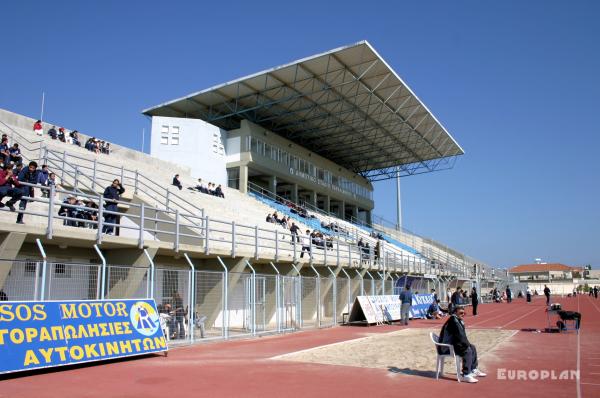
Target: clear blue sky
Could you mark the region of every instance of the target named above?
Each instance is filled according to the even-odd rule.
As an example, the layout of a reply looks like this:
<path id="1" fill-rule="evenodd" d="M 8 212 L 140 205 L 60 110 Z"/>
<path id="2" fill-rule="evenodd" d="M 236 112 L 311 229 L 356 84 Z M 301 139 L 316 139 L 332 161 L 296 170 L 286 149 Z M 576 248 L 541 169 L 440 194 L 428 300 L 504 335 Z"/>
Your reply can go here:
<path id="1" fill-rule="evenodd" d="M 141 148 L 141 130 L 150 124 L 139 112 L 144 108 L 257 71 L 364 39 L 369 41 L 429 107 L 467 152 L 453 170 L 405 178 L 402 183 L 404 226 L 494 265 L 507 266 L 532 261 L 535 257 L 571 264 L 600 264 L 600 132 L 597 119 L 600 108 L 600 1 L 503 1 L 291 2 L 105 1 L 24 1 L 4 1 L 0 6 L 0 107 L 35 117 L 39 114 L 41 91 L 47 94 L 45 119 L 134 148 Z M 376 184 L 376 212 L 394 220 L 394 183 Z"/>

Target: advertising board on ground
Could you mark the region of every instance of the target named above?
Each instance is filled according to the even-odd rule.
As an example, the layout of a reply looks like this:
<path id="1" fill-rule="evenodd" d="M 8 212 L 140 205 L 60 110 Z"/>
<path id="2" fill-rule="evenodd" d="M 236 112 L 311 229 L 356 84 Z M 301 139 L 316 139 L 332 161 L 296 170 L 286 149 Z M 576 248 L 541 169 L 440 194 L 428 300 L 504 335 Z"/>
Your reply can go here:
<path id="1" fill-rule="evenodd" d="M 398 295 L 380 295 L 376 296 L 358 296 L 353 305 L 349 317 L 349 322 L 365 321 L 370 324 L 385 322 L 398 321 L 401 317 L 401 303 Z M 425 318 L 427 310 L 433 301 L 433 294 L 414 294 L 410 313 L 410 318 Z"/>
<path id="2" fill-rule="evenodd" d="M 141 299 L 137 300 L 67 301 L 7 302 L 0 302 L 0 373 L 4 373 L 73 364 L 167 351 L 167 346 L 154 300 Z"/>

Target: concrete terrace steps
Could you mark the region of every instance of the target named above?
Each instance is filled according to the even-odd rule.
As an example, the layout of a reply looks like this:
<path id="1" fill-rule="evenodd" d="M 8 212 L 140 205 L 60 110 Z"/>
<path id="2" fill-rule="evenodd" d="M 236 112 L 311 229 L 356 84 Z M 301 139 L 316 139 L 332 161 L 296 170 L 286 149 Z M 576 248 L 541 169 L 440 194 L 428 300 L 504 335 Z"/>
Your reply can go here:
<path id="1" fill-rule="evenodd" d="M 80 168 L 77 178 L 78 188 L 87 193 L 101 194 L 112 179 L 120 177 L 122 167 L 129 170 L 136 170 L 154 182 L 153 189 L 171 192 L 200 209 L 212 219 L 227 222 L 235 221 L 239 225 L 256 226 L 261 229 L 260 237 L 266 239 L 274 239 L 275 231 L 290 233 L 280 227 L 265 221 L 267 214 L 274 212 L 274 208 L 234 189 L 223 187 L 225 199 L 191 191 L 186 188 L 197 184 L 197 179 L 191 176 L 189 172 L 168 162 L 160 161 L 145 154 L 131 155 L 133 151 L 128 149 L 114 150 L 110 155 L 93 153 L 84 148 L 54 140 L 46 135 L 38 138 L 31 129 L 17 125 L 10 125 L 15 131 L 30 141 L 41 140 L 54 155 L 49 157 L 50 166 L 55 170 L 62 167 L 62 153 L 67 152 L 67 165 L 65 165 L 64 182 L 65 187 L 75 186 L 75 166 Z M 164 198 L 150 192 L 144 194 L 141 189 L 137 198 L 148 205 L 164 208 Z M 211 243 L 227 245 L 227 240 L 231 240 L 231 234 L 226 232 L 211 231 Z M 124 199 L 134 200 L 133 183 L 130 172 L 123 182 L 126 187 Z M 169 208 L 185 212 L 199 212 L 184 203 L 176 200 L 169 203 Z M 235 237 L 242 245 L 254 243 L 254 237 L 242 236 L 253 232 L 242 226 L 243 233 Z M 180 179 L 185 187 L 182 191 L 171 185 L 174 174 L 180 174 Z M 329 218 L 348 230 L 357 229 L 354 225 L 335 218 Z M 91 166 L 97 159 L 96 176 L 104 181 L 94 181 L 89 177 L 92 173 Z M 362 237 L 374 248 L 376 241 L 365 233 L 350 240 Z M 39 150 L 26 143 L 33 150 L 26 154 L 31 158 L 39 157 Z M 303 230 L 313 228 L 297 219 L 293 221 Z M 218 230 L 226 226 L 215 227 L 216 221 L 210 226 Z M 270 240 L 265 241 L 265 245 L 275 244 Z M 197 237 L 202 239 L 202 234 L 196 232 Z M 171 221 L 173 217 L 168 215 L 166 219 Z M 76 155 L 78 159 L 68 155 Z M 318 219 L 323 219 L 320 214 Z M 0 121 L 2 116 L 0 109 Z"/>

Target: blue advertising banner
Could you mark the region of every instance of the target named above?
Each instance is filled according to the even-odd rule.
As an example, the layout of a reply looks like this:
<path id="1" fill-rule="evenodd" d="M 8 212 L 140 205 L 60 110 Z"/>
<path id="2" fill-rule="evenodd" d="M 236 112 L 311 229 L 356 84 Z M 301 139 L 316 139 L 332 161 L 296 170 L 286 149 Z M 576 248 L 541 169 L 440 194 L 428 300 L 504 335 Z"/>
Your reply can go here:
<path id="1" fill-rule="evenodd" d="M 357 296 L 349 315 L 349 322 L 365 321 L 370 324 L 384 322 L 389 322 L 396 321 L 401 319 L 401 302 L 398 295 L 379 295 L 375 296 Z M 429 307 L 433 300 L 433 294 L 413 294 L 412 303 L 410 313 L 410 318 L 425 318 Z"/>
<path id="2" fill-rule="evenodd" d="M 4 373 L 102 360 L 130 356 L 167 351 L 167 346 L 154 300 L 148 299 L 133 300 L 73 301 L 0 302 L 0 373 Z"/>
<path id="3" fill-rule="evenodd" d="M 433 302 L 434 297 L 433 294 L 414 294 L 413 296 L 411 309 L 410 314 L 411 318 L 425 318 L 429 307 Z"/>

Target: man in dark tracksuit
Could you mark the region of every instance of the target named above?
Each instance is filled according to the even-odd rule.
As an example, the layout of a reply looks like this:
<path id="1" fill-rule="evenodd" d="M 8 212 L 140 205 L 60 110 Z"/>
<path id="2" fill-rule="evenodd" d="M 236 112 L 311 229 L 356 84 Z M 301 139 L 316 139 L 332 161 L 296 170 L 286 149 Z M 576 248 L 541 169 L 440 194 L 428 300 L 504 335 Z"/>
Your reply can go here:
<path id="1" fill-rule="evenodd" d="M 120 200 L 120 196 L 125 192 L 125 190 L 118 179 L 115 179 L 112 184 L 105 189 L 103 196 L 106 200 L 105 206 L 105 210 L 113 212 L 118 212 L 118 205 L 116 201 Z M 114 214 L 105 214 L 104 221 L 107 223 L 115 224 L 118 216 Z M 114 225 L 103 225 L 103 233 L 111 234 L 114 229 Z"/>
<path id="2" fill-rule="evenodd" d="M 549 305 L 550 301 L 550 290 L 546 284 L 545 287 L 543 291 L 545 296 L 546 296 L 546 305 Z"/>
<path id="3" fill-rule="evenodd" d="M 448 309 L 450 313 L 453 313 L 456 306 L 460 305 L 461 292 L 461 288 L 457 288 L 455 292 L 451 295 L 451 298 Z"/>
<path id="4" fill-rule="evenodd" d="M 27 168 L 23 168 L 20 172 L 18 176 L 18 181 L 36 185 L 38 183 L 39 175 L 39 170 L 37 170 L 38 165 L 35 161 L 31 161 Z M 16 223 L 20 224 L 24 224 L 23 219 L 24 214 L 22 211 L 26 210 L 28 200 L 24 199 L 21 199 L 19 206 L 20 211 L 17 217 Z M 23 196 L 34 197 L 34 191 L 33 187 L 21 185 L 21 192 Z"/>
<path id="5" fill-rule="evenodd" d="M 473 316 L 477 316 L 477 310 L 479 302 L 478 298 L 478 294 L 475 286 L 474 288 L 473 286 L 472 291 L 470 297 L 472 306 Z"/>
<path id="6" fill-rule="evenodd" d="M 467 337 L 463 319 L 465 312 L 464 307 L 460 306 L 456 306 L 453 313 L 442 327 L 439 338 L 440 343 L 452 345 L 456 355 L 460 356 L 463 360 L 461 381 L 472 383 L 477 383 L 476 376 L 483 377 L 487 375 L 478 369 L 478 361 L 476 347 L 470 343 Z M 447 348 L 444 350 L 445 347 L 438 347 L 438 353 L 441 355 L 448 353 Z"/>

